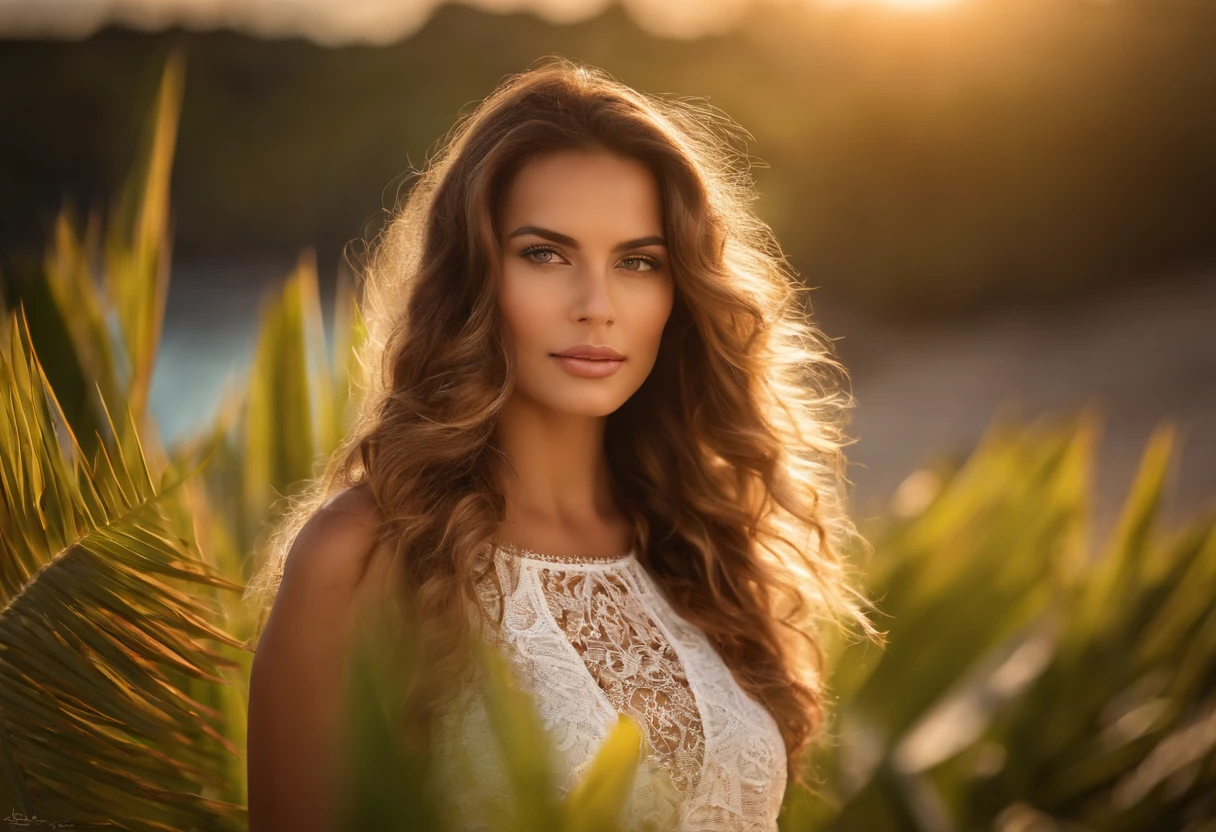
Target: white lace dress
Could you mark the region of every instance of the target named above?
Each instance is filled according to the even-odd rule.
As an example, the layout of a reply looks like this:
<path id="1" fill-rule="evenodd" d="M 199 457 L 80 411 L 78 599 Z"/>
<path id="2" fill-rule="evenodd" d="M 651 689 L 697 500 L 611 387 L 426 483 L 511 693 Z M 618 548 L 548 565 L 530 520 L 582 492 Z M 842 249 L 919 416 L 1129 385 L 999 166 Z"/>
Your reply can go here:
<path id="1" fill-rule="evenodd" d="M 645 733 L 648 746 L 621 819 L 624 829 L 762 831 L 776 830 L 787 779 L 785 747 L 770 712 L 738 685 L 720 656 L 701 631 L 677 614 L 633 552 L 611 561 L 544 555 L 508 547 L 494 551 L 494 567 L 502 584 L 505 607 L 502 635 L 494 641 L 522 686 L 531 693 L 556 753 L 554 776 L 563 796 L 581 777 L 622 712 L 631 716 Z M 505 801 L 509 792 L 478 685 L 471 685 L 439 722 L 433 778 L 449 797 L 444 802 L 456 830 L 494 829 L 487 801 Z M 488 580 L 478 588 L 491 611 L 497 613 L 498 595 Z"/>

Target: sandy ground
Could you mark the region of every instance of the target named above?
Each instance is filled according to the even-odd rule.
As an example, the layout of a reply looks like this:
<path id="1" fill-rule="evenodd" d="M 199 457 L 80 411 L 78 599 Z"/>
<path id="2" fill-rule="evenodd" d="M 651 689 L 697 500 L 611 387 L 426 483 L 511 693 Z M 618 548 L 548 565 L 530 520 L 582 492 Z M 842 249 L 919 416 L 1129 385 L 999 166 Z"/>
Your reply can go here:
<path id="1" fill-rule="evenodd" d="M 1178 429 L 1174 463 L 1163 518 L 1169 526 L 1216 507 L 1216 277 L 1215 273 L 1124 288 L 1100 300 L 1046 311 L 1007 311 L 964 322 L 909 326 L 883 325 L 812 295 L 813 312 L 824 332 L 836 340 L 839 356 L 850 372 L 855 403 L 849 432 L 858 440 L 850 448 L 850 478 L 855 485 L 854 506 L 861 516 L 879 511 L 904 477 L 938 451 L 967 451 L 973 448 L 1000 409 L 1022 420 L 1073 413 L 1090 400 L 1100 403 L 1104 426 L 1096 460 L 1094 514 L 1096 537 L 1103 540 L 1113 524 L 1155 425 L 1171 420 Z"/>
<path id="2" fill-rule="evenodd" d="M 1175 421 L 1181 443 L 1165 508 L 1166 522 L 1174 523 L 1216 506 L 1216 275 L 1163 280 L 1120 290 L 1102 299 L 1053 310 L 1009 311 L 949 324 L 896 326 L 872 320 L 813 292 L 814 314 L 824 332 L 833 338 L 850 375 L 856 403 L 849 432 L 858 440 L 848 448 L 855 512 L 861 517 L 881 512 L 890 494 L 908 474 L 939 452 L 968 452 L 1003 407 L 1021 418 L 1067 413 L 1094 399 L 1104 407 L 1105 426 L 1096 466 L 1095 531 L 1103 538 L 1114 520 L 1153 427 L 1165 420 Z M 210 418 L 224 376 L 243 374 L 251 356 L 259 303 L 263 290 L 288 272 L 291 261 L 235 265 L 175 264 L 160 358 L 153 383 L 151 405 L 167 440 Z"/>

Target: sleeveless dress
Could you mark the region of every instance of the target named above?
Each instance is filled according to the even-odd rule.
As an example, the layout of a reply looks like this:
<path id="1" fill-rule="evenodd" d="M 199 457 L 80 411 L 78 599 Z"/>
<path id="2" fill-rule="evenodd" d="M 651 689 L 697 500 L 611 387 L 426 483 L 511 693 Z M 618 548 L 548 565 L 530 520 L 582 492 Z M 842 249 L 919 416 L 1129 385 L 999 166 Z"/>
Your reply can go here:
<path id="1" fill-rule="evenodd" d="M 531 695 L 555 753 L 553 774 L 563 797 L 582 776 L 622 713 L 634 718 L 645 737 L 637 775 L 620 819 L 622 829 L 775 832 L 787 780 L 785 746 L 772 714 L 741 688 L 702 631 L 676 613 L 633 551 L 616 559 L 591 559 L 543 554 L 508 546 L 493 549 L 493 565 L 503 589 L 501 597 L 488 577 L 476 588 L 492 615 L 505 602 L 502 632 L 484 636 L 508 661 L 517 683 Z M 497 829 L 488 801 L 507 801 L 509 791 L 478 683 L 467 686 L 438 721 L 432 779 L 446 797 L 442 802 L 455 831 Z"/>

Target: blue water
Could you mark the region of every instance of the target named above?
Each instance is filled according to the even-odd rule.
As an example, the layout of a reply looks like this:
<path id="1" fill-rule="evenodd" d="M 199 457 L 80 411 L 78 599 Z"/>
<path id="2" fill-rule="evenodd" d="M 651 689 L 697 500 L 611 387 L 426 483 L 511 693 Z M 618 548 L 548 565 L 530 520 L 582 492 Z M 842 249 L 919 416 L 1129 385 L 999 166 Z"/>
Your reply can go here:
<path id="1" fill-rule="evenodd" d="M 255 350 L 260 309 L 268 293 L 274 291 L 291 271 L 291 260 L 235 263 L 175 263 L 166 307 L 165 322 L 148 404 L 167 445 L 209 424 L 216 415 L 225 384 L 245 385 Z M 322 280 L 321 297 L 328 349 L 332 349 L 332 281 Z"/>

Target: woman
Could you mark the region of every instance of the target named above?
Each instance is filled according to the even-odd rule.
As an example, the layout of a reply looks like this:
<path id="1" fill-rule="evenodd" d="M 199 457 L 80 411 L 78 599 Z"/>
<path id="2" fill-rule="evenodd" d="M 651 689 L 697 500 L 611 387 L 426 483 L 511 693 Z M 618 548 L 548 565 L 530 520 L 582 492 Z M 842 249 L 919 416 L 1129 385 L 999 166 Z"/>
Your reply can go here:
<path id="1" fill-rule="evenodd" d="M 455 128 L 379 241 L 365 276 L 363 307 L 369 334 L 360 362 L 372 377 L 356 424 L 306 498 L 296 501 L 258 586 L 274 603 L 255 653 L 249 704 L 249 805 L 252 830 L 324 828 L 337 800 L 339 673 L 362 588 L 409 592 L 421 619 L 431 680 L 472 678 L 467 653 L 453 648 L 470 631 L 498 646 L 535 702 L 558 752 L 556 779 L 568 790 L 621 713 L 634 718 L 644 733 L 644 759 L 624 819 L 690 829 L 774 829 L 788 778 L 803 783 L 801 762 L 822 722 L 821 652 L 814 628 L 823 619 L 857 623 L 875 637 L 840 552 L 860 539 L 843 509 L 842 370 L 799 302 L 801 295 L 770 231 L 747 207 L 756 195 L 731 121 L 708 109 L 640 93 L 593 69 L 554 56 L 507 80 Z M 446 722 L 436 744 L 441 757 L 488 743 L 484 709 L 474 699 L 431 706 Z M 475 824 L 474 796 L 463 792 L 448 803 L 454 823 Z M 489 795 L 506 787 L 484 756 L 472 782 Z"/>

